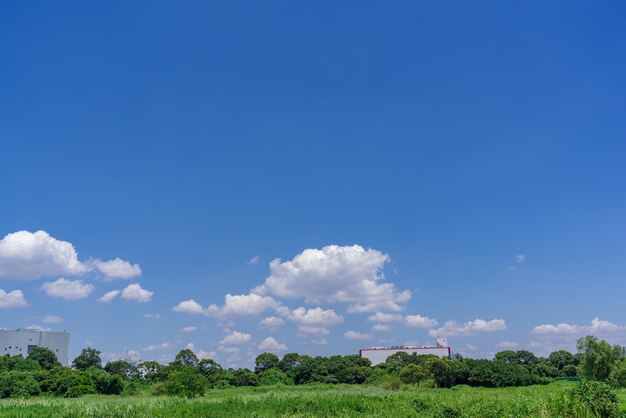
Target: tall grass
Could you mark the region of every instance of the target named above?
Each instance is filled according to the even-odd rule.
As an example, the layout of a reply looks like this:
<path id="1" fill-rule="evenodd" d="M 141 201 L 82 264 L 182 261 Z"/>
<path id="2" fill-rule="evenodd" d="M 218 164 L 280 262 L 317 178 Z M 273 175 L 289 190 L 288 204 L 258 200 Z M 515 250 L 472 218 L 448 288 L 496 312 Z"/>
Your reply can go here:
<path id="1" fill-rule="evenodd" d="M 284 416 L 307 417 L 317 416 L 372 417 L 583 417 L 593 417 L 583 406 L 572 401 L 566 390 L 573 383 L 557 383 L 546 386 L 494 389 L 462 387 L 450 389 L 435 389 L 404 386 L 401 390 L 388 390 L 380 387 L 348 385 L 311 385 L 284 387 L 235 388 L 223 390 L 211 390 L 203 397 L 189 400 L 167 397 L 154 397 L 144 394 L 128 397 L 92 395 L 77 399 L 35 398 L 23 400 L 0 400 L 0 416 L 17 417 L 269 417 Z M 626 401 L 626 392 L 621 391 L 622 402 Z"/>

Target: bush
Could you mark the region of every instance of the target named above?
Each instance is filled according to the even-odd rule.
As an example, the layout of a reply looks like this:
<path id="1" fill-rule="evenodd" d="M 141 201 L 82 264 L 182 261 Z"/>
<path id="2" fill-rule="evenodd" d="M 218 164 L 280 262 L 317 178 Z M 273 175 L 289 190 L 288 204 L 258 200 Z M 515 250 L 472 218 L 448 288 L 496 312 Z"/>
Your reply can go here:
<path id="1" fill-rule="evenodd" d="M 570 390 L 570 396 L 590 410 L 594 414 L 602 418 L 611 418 L 619 416 L 618 399 L 616 394 L 607 384 L 596 381 L 582 381 L 574 388 Z"/>
<path id="2" fill-rule="evenodd" d="M 87 394 L 92 394 L 96 393 L 96 392 L 93 386 L 89 385 L 80 385 L 76 386 L 73 386 L 69 388 L 65 394 L 66 397 L 71 398 L 75 398 L 80 397 Z"/>
<path id="3" fill-rule="evenodd" d="M 280 370 L 274 368 L 263 371 L 259 374 L 258 379 L 258 385 L 262 386 L 275 385 L 292 385 L 294 384 L 293 380 Z"/>
<path id="4" fill-rule="evenodd" d="M 206 389 L 206 382 L 204 378 L 195 368 L 188 366 L 182 366 L 179 370 L 170 374 L 165 384 L 165 390 L 168 395 L 190 398 L 203 395 Z"/>
<path id="5" fill-rule="evenodd" d="M 153 396 L 162 396 L 167 394 L 166 385 L 166 383 L 160 382 L 153 384 L 150 390 L 150 394 Z"/>
<path id="6" fill-rule="evenodd" d="M 402 381 L 398 376 L 394 375 L 388 375 L 380 379 L 378 384 L 382 387 L 387 390 L 400 390 L 402 386 Z"/>

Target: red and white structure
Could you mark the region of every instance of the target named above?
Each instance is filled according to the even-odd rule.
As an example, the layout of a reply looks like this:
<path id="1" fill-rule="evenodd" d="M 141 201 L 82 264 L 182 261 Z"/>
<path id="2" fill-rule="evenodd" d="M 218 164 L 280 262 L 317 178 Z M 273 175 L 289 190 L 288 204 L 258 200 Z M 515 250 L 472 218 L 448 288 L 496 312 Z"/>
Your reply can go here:
<path id="1" fill-rule="evenodd" d="M 445 337 L 437 337 L 435 345 L 427 345 L 420 347 L 413 346 L 385 348 L 381 347 L 375 347 L 358 350 L 360 357 L 369 359 L 373 365 L 384 363 L 389 356 L 399 352 L 405 352 L 410 355 L 414 354 L 419 355 L 433 355 L 444 358 L 450 358 L 451 354 L 450 348 Z"/>

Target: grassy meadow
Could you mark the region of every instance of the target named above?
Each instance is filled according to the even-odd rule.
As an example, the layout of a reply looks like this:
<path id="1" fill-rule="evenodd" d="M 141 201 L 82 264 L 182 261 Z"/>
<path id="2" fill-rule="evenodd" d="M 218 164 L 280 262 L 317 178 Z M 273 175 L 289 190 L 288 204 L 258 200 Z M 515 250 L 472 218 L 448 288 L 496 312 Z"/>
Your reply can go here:
<path id="1" fill-rule="evenodd" d="M 75 399 L 42 397 L 27 399 L 12 399 L 0 400 L 0 416 L 17 417 L 265 417 L 288 416 L 304 417 L 319 416 L 370 417 L 589 417 L 594 416 L 578 404 L 571 403 L 565 392 L 574 383 L 556 382 L 551 385 L 495 389 L 458 386 L 451 389 L 420 388 L 406 385 L 399 390 L 388 390 L 380 387 L 360 385 L 316 385 L 233 388 L 209 391 L 202 397 L 189 400 L 165 396 L 152 396 L 146 392 L 133 396 L 114 396 L 90 395 Z M 626 417 L 626 389 L 619 392 L 622 414 Z"/>

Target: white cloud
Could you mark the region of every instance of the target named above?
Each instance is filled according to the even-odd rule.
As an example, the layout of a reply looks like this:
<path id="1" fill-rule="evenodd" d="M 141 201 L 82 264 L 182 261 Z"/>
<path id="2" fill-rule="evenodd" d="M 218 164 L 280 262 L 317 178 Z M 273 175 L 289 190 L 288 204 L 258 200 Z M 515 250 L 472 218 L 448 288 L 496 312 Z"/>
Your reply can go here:
<path id="1" fill-rule="evenodd" d="M 524 254 L 514 255 L 516 263 L 520 264 L 524 262 L 526 257 L 526 255 Z"/>
<path id="2" fill-rule="evenodd" d="M 330 330 L 326 327 L 320 326 L 311 326 L 301 325 L 297 327 L 298 334 L 303 335 L 328 335 L 330 334 Z"/>
<path id="3" fill-rule="evenodd" d="M 126 300 L 139 302 L 143 303 L 151 301 L 152 296 L 154 292 L 143 289 L 139 284 L 131 284 L 122 290 L 121 297 Z"/>
<path id="4" fill-rule="evenodd" d="M 475 351 L 479 348 L 475 345 L 467 343 L 466 348 L 470 351 Z"/>
<path id="5" fill-rule="evenodd" d="M 249 343 L 253 337 L 249 334 L 245 333 L 236 331 L 232 331 L 229 335 L 225 336 L 221 343 L 223 345 L 240 345 Z"/>
<path id="6" fill-rule="evenodd" d="M 367 333 L 363 333 L 351 330 L 344 333 L 344 337 L 347 339 L 354 340 L 368 340 L 372 338 L 372 335 Z"/>
<path id="7" fill-rule="evenodd" d="M 258 347 L 261 350 L 268 352 L 279 352 L 287 350 L 287 346 L 285 344 L 279 343 L 272 337 L 268 337 L 261 342 Z"/>
<path id="8" fill-rule="evenodd" d="M 311 340 L 311 342 L 312 344 L 320 346 L 321 345 L 327 345 L 328 343 L 328 341 L 324 338 L 318 338 L 320 339 L 315 339 Z"/>
<path id="9" fill-rule="evenodd" d="M 269 309 L 274 309 L 280 305 L 270 296 L 263 296 L 253 293 L 245 295 L 236 295 L 226 294 L 224 304 L 221 308 L 215 305 L 210 305 L 204 312 L 209 316 L 223 317 L 230 316 L 256 316 Z"/>
<path id="10" fill-rule="evenodd" d="M 392 329 L 391 326 L 383 324 L 376 324 L 372 327 L 372 331 L 389 331 Z"/>
<path id="11" fill-rule="evenodd" d="M 187 326 L 179 330 L 182 332 L 189 333 L 193 332 L 197 330 L 197 326 Z"/>
<path id="12" fill-rule="evenodd" d="M 171 309 L 175 312 L 191 314 L 204 314 L 205 312 L 204 308 L 198 303 L 195 300 L 191 299 L 189 300 L 183 301 Z"/>
<path id="13" fill-rule="evenodd" d="M 144 318 L 153 319 L 159 319 L 161 318 L 160 314 L 156 313 L 152 314 L 153 313 L 148 313 L 143 315 Z"/>
<path id="14" fill-rule="evenodd" d="M 42 322 L 45 323 L 59 323 L 63 322 L 63 318 L 59 316 L 55 315 L 47 315 L 43 317 Z"/>
<path id="15" fill-rule="evenodd" d="M 371 312 L 379 310 L 400 311 L 412 296 L 408 290 L 398 291 L 393 283 L 380 283 L 385 279 L 382 271 L 384 266 L 389 260 L 389 256 L 373 249 L 365 249 L 359 245 L 349 246 L 330 245 L 319 249 L 307 249 L 289 261 L 283 262 L 277 258 L 270 263 L 270 275 L 262 286 L 257 287 L 253 292 L 264 295 L 269 294 L 285 298 L 304 298 L 307 303 L 334 302 L 350 303 L 348 312 Z"/>
<path id="16" fill-rule="evenodd" d="M 275 330 L 285 323 L 285 321 L 281 318 L 275 316 L 271 316 L 269 317 L 263 318 L 259 323 L 260 327 L 264 329 L 271 330 Z"/>
<path id="17" fill-rule="evenodd" d="M 139 264 L 133 264 L 119 258 L 115 258 L 114 260 L 106 261 L 102 261 L 97 259 L 92 262 L 94 267 L 103 273 L 109 279 L 129 279 L 141 275 L 141 269 Z"/>
<path id="18" fill-rule="evenodd" d="M 51 331 L 51 329 L 49 328 L 43 327 L 39 325 L 31 325 L 24 328 L 26 329 L 38 331 Z"/>
<path id="19" fill-rule="evenodd" d="M 15 279 L 35 279 L 41 277 L 64 275 L 77 275 L 87 271 L 88 267 L 78 260 L 76 251 L 71 243 L 58 240 L 52 237 L 46 231 L 38 231 L 34 233 L 26 231 L 20 231 L 8 234 L 0 241 L 0 277 Z"/>
<path id="20" fill-rule="evenodd" d="M 230 317 L 256 316 L 269 309 L 276 309 L 281 305 L 271 297 L 251 293 L 246 295 L 235 295 L 227 294 L 224 299 L 224 305 L 220 307 L 214 304 L 205 308 L 193 299 L 181 302 L 172 309 L 176 312 L 194 314 L 203 314 L 207 316 L 223 318 Z"/>
<path id="21" fill-rule="evenodd" d="M 503 341 L 496 344 L 496 347 L 503 348 L 514 348 L 519 346 L 519 344 L 515 342 L 505 341 Z"/>
<path id="22" fill-rule="evenodd" d="M 146 351 L 152 352 L 153 351 L 165 351 L 170 350 L 175 347 L 174 346 L 173 344 L 164 342 L 165 343 L 161 343 L 149 346 L 144 349 Z"/>
<path id="23" fill-rule="evenodd" d="M 407 315 L 404 319 L 404 325 L 408 327 L 422 328 L 425 329 L 436 327 L 438 324 L 437 320 L 427 317 L 423 317 L 420 315 Z"/>
<path id="24" fill-rule="evenodd" d="M 367 320 L 374 322 L 381 322 L 385 323 L 394 322 L 402 322 L 403 318 L 402 315 L 398 314 L 385 313 L 381 312 L 375 312 L 375 313 L 369 316 Z"/>
<path id="25" fill-rule="evenodd" d="M 113 290 L 104 294 L 104 295 L 97 299 L 98 302 L 104 303 L 108 303 L 110 302 L 120 294 L 120 290 Z"/>
<path id="26" fill-rule="evenodd" d="M 219 345 L 218 348 L 218 350 L 224 352 L 233 354 L 234 353 L 238 353 L 240 352 L 240 348 L 239 347 L 235 347 L 229 346 Z"/>
<path id="27" fill-rule="evenodd" d="M 256 265 L 261 260 L 260 256 L 253 256 L 248 262 L 249 265 Z"/>
<path id="28" fill-rule="evenodd" d="M 52 282 L 47 282 L 42 285 L 42 289 L 50 296 L 60 298 L 73 300 L 85 298 L 95 290 L 94 285 L 83 283 L 81 279 L 73 280 L 69 280 L 64 278 L 60 278 Z"/>
<path id="29" fill-rule="evenodd" d="M 548 324 L 544 324 L 537 326 L 533 329 L 532 333 L 539 335 L 576 335 L 587 334 L 600 335 L 618 333 L 626 331 L 626 326 L 621 326 L 606 320 L 601 320 L 597 317 L 592 320 L 590 325 L 574 325 L 565 323 L 561 323 L 554 325 Z"/>
<path id="30" fill-rule="evenodd" d="M 476 320 L 460 324 L 453 320 L 446 322 L 442 328 L 429 330 L 429 335 L 434 336 L 468 336 L 483 332 L 492 332 L 506 330 L 507 328 L 505 321 L 501 319 L 496 319 L 488 321 L 477 319 Z"/>
<path id="31" fill-rule="evenodd" d="M 319 307 L 306 310 L 304 307 L 300 307 L 287 314 L 289 320 L 299 325 L 312 326 L 331 326 L 344 322 L 343 317 L 339 315 L 332 309 L 324 310 Z"/>
<path id="32" fill-rule="evenodd" d="M 201 349 L 196 349 L 193 343 L 189 343 L 185 348 L 189 349 L 194 352 L 198 358 L 198 359 L 202 360 L 205 359 L 216 360 L 217 356 L 216 352 L 212 351 L 209 352 Z"/>
<path id="33" fill-rule="evenodd" d="M 25 307 L 30 306 L 25 299 L 23 294 L 21 290 L 14 290 L 10 292 L 7 292 L 0 288 L 0 309 L 4 309 Z"/>

